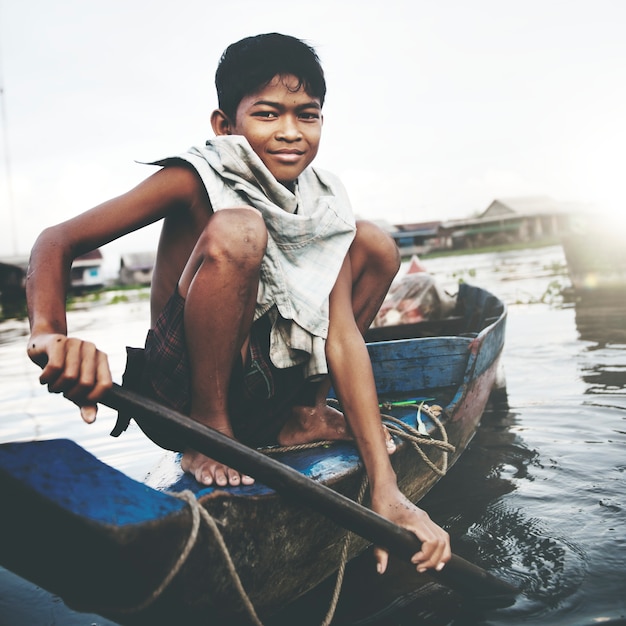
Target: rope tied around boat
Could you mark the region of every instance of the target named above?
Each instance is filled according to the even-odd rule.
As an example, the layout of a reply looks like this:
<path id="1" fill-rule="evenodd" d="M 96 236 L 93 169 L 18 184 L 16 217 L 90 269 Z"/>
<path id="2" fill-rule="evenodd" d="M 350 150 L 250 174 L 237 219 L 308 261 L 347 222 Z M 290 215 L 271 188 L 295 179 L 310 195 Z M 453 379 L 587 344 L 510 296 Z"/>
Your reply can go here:
<path id="1" fill-rule="evenodd" d="M 437 405 L 430 406 L 422 402 L 408 403 L 402 402 L 401 407 L 413 407 L 417 410 L 416 417 L 417 429 L 391 415 L 381 413 L 383 424 L 387 427 L 391 434 L 410 443 L 429 468 L 439 476 L 444 476 L 448 468 L 448 454 L 455 452 L 455 447 L 449 443 L 447 432 L 439 417 L 443 409 Z M 314 442 L 284 446 L 270 446 L 257 449 L 267 455 L 325 447 L 338 443 L 338 440 L 323 440 Z M 435 425 L 441 435 L 441 439 L 436 439 L 427 433 L 418 430 L 423 423 L 420 417 L 423 412 Z M 441 468 L 432 462 L 424 451 L 422 447 L 429 447 L 441 450 Z M 393 407 L 395 403 L 383 403 L 381 407 L 387 410 Z M 334 400 L 333 404 L 337 404 Z"/>
<path id="2" fill-rule="evenodd" d="M 122 614 L 131 614 L 141 612 L 157 600 L 183 567 L 198 539 L 201 522 L 203 521 L 212 534 L 224 559 L 227 569 L 235 588 L 238 593 L 251 620 L 257 626 L 263 626 L 247 593 L 244 588 L 224 539 L 215 520 L 202 505 L 191 490 L 185 490 L 181 492 L 165 492 L 166 494 L 186 502 L 191 512 L 191 528 L 185 544 L 175 563 L 170 568 L 168 573 L 161 582 L 144 601 L 130 608 L 117 608 L 116 612 Z"/>
<path id="3" fill-rule="evenodd" d="M 439 417 L 443 409 L 437 405 L 428 406 L 424 402 L 410 404 L 403 404 L 403 406 L 415 407 L 417 411 L 416 416 L 417 429 L 394 416 L 381 413 L 382 421 L 392 434 L 410 443 L 423 460 L 434 473 L 441 477 L 447 473 L 448 467 L 448 455 L 455 452 L 455 446 L 449 443 L 447 432 Z M 441 439 L 436 439 L 427 433 L 421 418 L 422 413 L 426 414 L 429 419 L 433 422 L 441 435 Z M 421 447 L 429 447 L 441 450 L 441 468 L 434 464 Z M 394 405 L 390 404 L 382 404 L 387 409 Z M 423 428 L 422 433 L 419 428 Z"/>
<path id="4" fill-rule="evenodd" d="M 264 626 L 257 614 L 253 604 L 244 588 L 224 539 L 215 520 L 200 503 L 191 491 L 186 490 L 177 494 L 173 493 L 171 494 L 184 500 L 188 503 L 194 516 L 199 515 L 211 531 L 216 540 L 225 562 L 227 569 L 235 588 L 238 593 L 251 620 L 257 626 Z M 182 566 L 188 555 L 185 555 L 184 560 L 177 562 L 178 570 Z M 193 544 L 197 539 L 198 529 L 196 529 Z"/>
<path id="5" fill-rule="evenodd" d="M 202 520 L 206 524 L 215 539 L 224 559 L 228 573 L 250 619 L 255 626 L 264 626 L 257 613 L 252 602 L 243 585 L 224 539 L 215 520 L 202 505 L 191 490 L 185 490 L 181 492 L 165 492 L 170 495 L 186 502 L 191 512 L 192 520 L 190 531 L 184 547 L 177 559 L 163 580 L 143 602 L 131 608 L 118 608 L 116 612 L 122 614 L 137 613 L 145 609 L 157 599 L 180 571 L 196 543 Z M 348 557 L 348 551 L 353 533 L 348 531 L 343 540 L 337 577 L 329 608 L 321 626 L 329 626 L 334 616 L 342 586 Z M 364 475 L 356 502 L 361 503 L 368 485 L 367 477 Z"/>
<path id="6" fill-rule="evenodd" d="M 166 492 L 167 494 L 184 501 L 188 504 L 192 516 L 190 532 L 185 544 L 176 561 L 162 581 L 144 601 L 131 608 L 117 610 L 119 614 L 140 612 L 153 603 L 163 592 L 183 567 L 198 539 L 202 520 L 214 536 L 234 586 L 252 623 L 256 626 L 263 626 L 251 600 L 243 585 L 224 539 L 215 520 L 202 505 L 191 490 L 185 490 L 181 492 Z M 393 416 L 381 413 L 382 421 L 392 434 L 410 443 L 427 465 L 439 476 L 445 475 L 448 467 L 448 454 L 456 449 L 449 443 L 447 433 L 444 426 L 438 417 L 442 410 L 438 405 L 429 406 L 422 402 L 413 404 L 403 403 L 403 406 L 414 406 L 417 410 L 416 419 L 417 429 Z M 354 533 L 348 530 L 344 536 L 335 585 L 329 608 L 321 626 L 329 626 L 334 616 L 343 584 L 348 557 L 349 547 Z M 328 446 L 338 441 L 319 441 L 310 443 L 288 446 L 280 446 L 258 449 L 267 454 Z M 442 439 L 438 440 L 418 430 L 425 428 L 421 419 L 422 411 L 434 423 L 441 435 Z M 442 451 L 441 468 L 434 464 L 422 449 L 422 446 L 437 448 Z M 365 473 L 355 502 L 361 504 L 369 483 Z M 393 404 L 382 404 L 383 408 L 389 410 Z"/>
<path id="7" fill-rule="evenodd" d="M 131 607 L 116 607 L 115 612 L 121 614 L 132 614 L 140 612 L 152 604 L 164 591 L 178 573 L 186 561 L 197 540 L 200 526 L 202 508 L 191 491 L 187 490 L 181 492 L 164 492 L 167 494 L 187 502 L 191 511 L 192 518 L 190 531 L 184 546 L 176 561 L 169 570 L 167 574 L 145 600 Z"/>

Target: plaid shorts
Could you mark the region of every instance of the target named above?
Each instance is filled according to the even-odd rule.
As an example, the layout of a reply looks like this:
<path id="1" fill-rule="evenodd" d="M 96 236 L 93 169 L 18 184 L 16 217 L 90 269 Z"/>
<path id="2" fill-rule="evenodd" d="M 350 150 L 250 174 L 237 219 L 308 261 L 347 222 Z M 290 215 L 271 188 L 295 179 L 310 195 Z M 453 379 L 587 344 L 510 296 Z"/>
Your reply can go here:
<path id="1" fill-rule="evenodd" d="M 232 426 L 236 437 L 249 445 L 259 446 L 275 443 L 277 435 L 290 413 L 290 409 L 296 402 L 309 404 L 313 393 L 305 383 L 301 366 L 278 370 L 271 362 L 269 356 L 269 344 L 270 322 L 265 316 L 255 322 L 251 328 L 248 359 L 245 368 L 240 357 L 236 360 L 231 377 L 228 396 L 228 408 Z M 185 301 L 176 289 L 157 320 L 155 327 L 148 332 L 144 349 L 127 348 L 127 364 L 123 382 L 124 387 L 142 393 L 168 407 L 188 415 L 191 407 L 191 373 L 184 327 L 184 309 Z M 167 437 L 165 441 L 157 432 L 151 432 L 142 425 L 142 430 L 161 447 L 176 450 L 184 449 L 184 444 Z"/>

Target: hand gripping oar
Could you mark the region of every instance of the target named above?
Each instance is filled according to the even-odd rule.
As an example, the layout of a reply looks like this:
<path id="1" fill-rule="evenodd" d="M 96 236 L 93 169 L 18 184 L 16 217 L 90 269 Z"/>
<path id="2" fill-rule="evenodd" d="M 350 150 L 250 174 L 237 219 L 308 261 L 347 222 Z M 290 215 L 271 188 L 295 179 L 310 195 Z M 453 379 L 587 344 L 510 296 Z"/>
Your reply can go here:
<path id="1" fill-rule="evenodd" d="M 118 411 L 131 412 L 135 421 L 158 428 L 161 432 L 171 433 L 172 437 L 185 440 L 190 447 L 240 472 L 250 475 L 279 493 L 319 511 L 339 525 L 386 549 L 395 556 L 407 560 L 420 549 L 421 541 L 408 530 L 398 526 L 372 511 L 274 459 L 244 445 L 233 439 L 182 414 L 167 408 L 149 399 L 114 384 L 100 402 Z M 472 598 L 504 606 L 512 604 L 519 589 L 454 554 L 442 571 L 429 570 L 428 574 L 441 583 L 456 591 Z"/>

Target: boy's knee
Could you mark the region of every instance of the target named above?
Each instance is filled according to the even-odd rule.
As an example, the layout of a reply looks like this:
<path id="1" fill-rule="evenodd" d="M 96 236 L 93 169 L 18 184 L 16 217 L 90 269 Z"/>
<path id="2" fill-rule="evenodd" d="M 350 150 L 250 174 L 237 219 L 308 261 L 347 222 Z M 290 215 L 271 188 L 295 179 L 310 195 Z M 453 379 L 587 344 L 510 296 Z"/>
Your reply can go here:
<path id="1" fill-rule="evenodd" d="M 226 259 L 240 263 L 248 263 L 254 265 L 259 265 L 265 253 L 268 237 L 266 226 L 259 211 L 249 207 L 241 207 L 217 211 L 210 219 L 201 237 L 204 256 L 210 258 L 222 260 Z"/>
<path id="2" fill-rule="evenodd" d="M 357 223 L 357 229 L 354 244 L 357 249 L 357 253 L 364 255 L 368 264 L 373 263 L 392 274 L 395 275 L 400 268 L 401 260 L 399 249 L 393 238 L 376 224 L 360 219 Z"/>

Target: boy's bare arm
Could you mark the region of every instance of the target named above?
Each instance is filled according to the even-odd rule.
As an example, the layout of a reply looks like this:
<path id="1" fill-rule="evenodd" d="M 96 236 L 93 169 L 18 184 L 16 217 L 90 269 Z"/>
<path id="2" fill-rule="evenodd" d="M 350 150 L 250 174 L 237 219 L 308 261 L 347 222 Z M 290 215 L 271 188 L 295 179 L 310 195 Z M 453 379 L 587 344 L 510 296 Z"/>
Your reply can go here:
<path id="1" fill-rule="evenodd" d="M 397 487 L 397 482 L 386 447 L 371 364 L 366 346 L 354 319 L 351 298 L 351 270 L 347 257 L 330 297 L 330 321 L 326 352 L 332 381 L 362 457 L 370 483 L 372 508 L 381 515 L 413 531 L 423 543 L 422 549 L 412 559 L 419 571 L 443 566 L 451 556 L 448 534 L 431 520 L 428 515 L 405 498 Z M 388 556 L 384 550 L 376 549 L 377 570 L 382 573 L 386 568 Z"/>
<path id="2" fill-rule="evenodd" d="M 43 230 L 32 249 L 26 285 L 31 334 L 28 344 L 28 356 L 43 368 L 40 379 L 53 392 L 62 393 L 81 407 L 81 413 L 86 422 L 95 420 L 95 403 L 111 385 L 111 376 L 106 355 L 89 342 L 67 337 L 65 302 L 72 262 L 78 256 L 162 218 L 173 210 L 191 207 L 200 197 L 197 177 L 185 167 L 168 167 L 158 172 L 127 193 L 104 203 L 70 220 Z"/>

